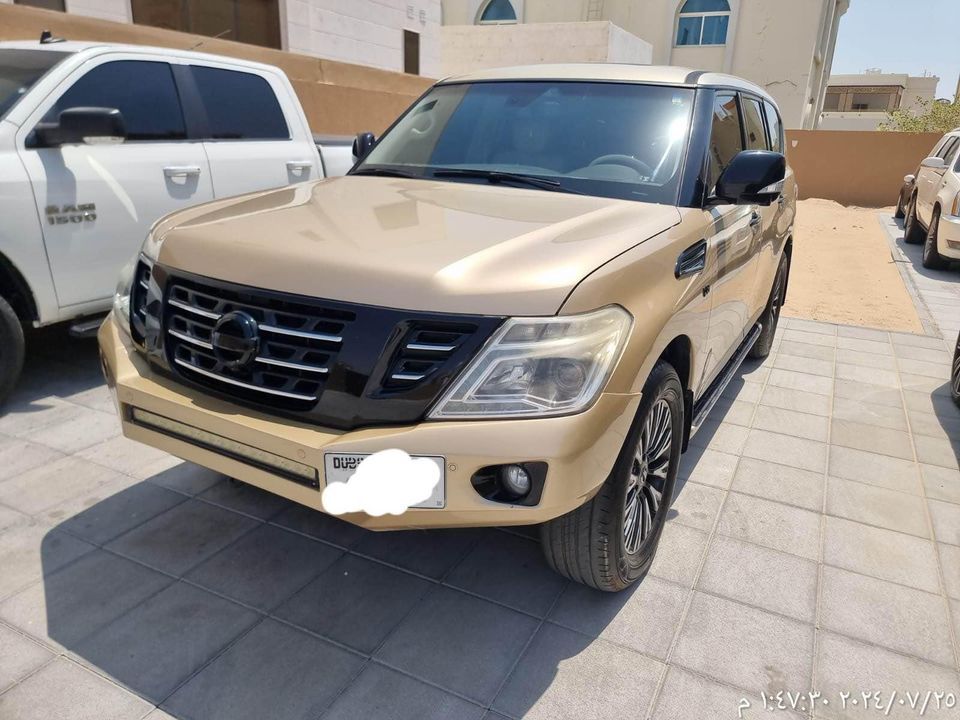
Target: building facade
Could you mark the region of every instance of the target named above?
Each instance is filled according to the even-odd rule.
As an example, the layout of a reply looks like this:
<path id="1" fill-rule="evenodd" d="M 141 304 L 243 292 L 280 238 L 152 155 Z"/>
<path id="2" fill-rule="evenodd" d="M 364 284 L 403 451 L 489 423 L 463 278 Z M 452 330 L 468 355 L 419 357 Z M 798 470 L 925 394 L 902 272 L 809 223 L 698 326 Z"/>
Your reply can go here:
<path id="1" fill-rule="evenodd" d="M 394 71 L 438 77 L 440 73 L 441 0 L 0 0 L 6 2 L 94 17 L 124 23 L 133 23 L 215 37 Z"/>
<path id="2" fill-rule="evenodd" d="M 586 34 L 592 22 L 607 21 L 626 34 L 650 45 L 652 63 L 685 66 L 740 75 L 763 87 L 777 99 L 787 128 L 815 128 L 821 113 L 840 20 L 849 6 L 848 0 L 636 0 L 443 0 L 443 73 L 460 71 L 464 66 L 481 67 L 509 64 L 513 42 L 507 32 L 499 45 L 491 39 L 491 26 L 555 23 L 569 24 L 562 36 L 565 42 L 556 42 L 557 33 L 547 34 L 539 47 L 525 50 L 542 61 L 569 60 L 579 27 Z M 448 33 L 457 35 L 457 42 L 447 42 Z M 622 61 L 614 52 L 604 59 Z M 631 43 L 621 39 L 621 46 Z"/>
<path id="3" fill-rule="evenodd" d="M 918 110 L 934 101 L 939 80 L 937 76 L 911 76 L 904 74 L 882 73 L 878 68 L 861 74 L 832 75 L 829 80 L 819 127 L 828 130 L 876 130 L 879 124 L 887 118 L 887 113 L 899 109 Z"/>

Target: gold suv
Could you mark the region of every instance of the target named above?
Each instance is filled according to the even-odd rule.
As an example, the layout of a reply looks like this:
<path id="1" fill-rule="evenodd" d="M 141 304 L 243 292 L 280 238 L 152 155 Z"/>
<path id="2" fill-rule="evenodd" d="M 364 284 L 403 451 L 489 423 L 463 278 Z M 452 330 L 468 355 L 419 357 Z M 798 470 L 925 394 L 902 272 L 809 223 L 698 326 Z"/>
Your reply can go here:
<path id="1" fill-rule="evenodd" d="M 354 144 L 359 160 L 348 176 L 219 201 L 170 215 L 157 223 L 118 288 L 114 310 L 99 334 L 107 380 L 116 390 L 125 435 L 321 511 L 326 486 L 348 479 L 367 455 L 394 448 L 434 463 L 440 475 L 430 496 L 401 514 L 348 513 L 344 519 L 374 529 L 540 524 L 548 563 L 565 576 L 604 590 L 620 590 L 647 572 L 670 505 L 682 453 L 744 358 L 768 355 L 787 287 L 796 187 L 785 161 L 782 123 L 773 99 L 759 87 L 731 76 L 678 68 L 591 64 L 501 68 L 441 81 L 419 99 L 377 142 L 366 133 Z"/>

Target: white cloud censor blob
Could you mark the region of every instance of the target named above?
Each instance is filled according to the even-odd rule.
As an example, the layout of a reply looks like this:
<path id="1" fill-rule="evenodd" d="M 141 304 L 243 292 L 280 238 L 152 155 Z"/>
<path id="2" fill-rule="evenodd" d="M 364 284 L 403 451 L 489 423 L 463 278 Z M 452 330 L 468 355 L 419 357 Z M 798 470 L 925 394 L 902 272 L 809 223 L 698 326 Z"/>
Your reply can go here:
<path id="1" fill-rule="evenodd" d="M 370 455 L 361 462 L 352 476 L 345 482 L 329 482 L 323 490 L 321 498 L 324 511 L 333 515 L 360 512 L 376 517 L 387 514 L 400 515 L 411 507 L 427 500 L 440 480 L 440 469 L 434 461 L 425 458 L 413 459 L 405 451 L 398 449 L 388 449 Z"/>

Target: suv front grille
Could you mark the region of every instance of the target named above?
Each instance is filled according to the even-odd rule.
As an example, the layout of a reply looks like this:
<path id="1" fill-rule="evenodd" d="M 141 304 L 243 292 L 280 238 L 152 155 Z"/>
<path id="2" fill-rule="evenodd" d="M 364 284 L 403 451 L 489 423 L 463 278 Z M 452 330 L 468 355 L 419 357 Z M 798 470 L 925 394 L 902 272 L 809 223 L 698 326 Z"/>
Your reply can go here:
<path id="1" fill-rule="evenodd" d="M 502 317 L 406 311 L 274 292 L 196 276 L 154 265 L 149 283 L 148 307 L 163 308 L 155 316 L 149 312 L 144 332 L 144 345 L 151 362 L 184 381 L 234 401 L 254 405 L 258 408 L 341 429 L 373 425 L 408 423 L 422 419 L 431 405 L 502 322 Z M 230 355 L 213 350 L 213 332 L 220 317 L 239 311 L 255 319 L 259 345 L 247 363 L 233 363 Z"/>

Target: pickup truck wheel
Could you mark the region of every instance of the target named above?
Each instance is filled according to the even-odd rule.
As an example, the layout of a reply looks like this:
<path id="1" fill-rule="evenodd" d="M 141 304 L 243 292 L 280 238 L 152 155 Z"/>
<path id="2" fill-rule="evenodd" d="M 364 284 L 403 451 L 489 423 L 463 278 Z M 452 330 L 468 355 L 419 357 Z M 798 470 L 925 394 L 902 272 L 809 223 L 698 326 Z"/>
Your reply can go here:
<path id="1" fill-rule="evenodd" d="M 770 355 L 784 299 L 784 291 L 789 270 L 789 263 L 788 256 L 784 254 L 778 267 L 767 305 L 759 321 L 762 326 L 760 335 L 748 353 L 748 357 L 755 359 L 764 359 Z"/>
<path id="2" fill-rule="evenodd" d="M 904 221 L 904 242 L 911 244 L 918 244 L 924 240 L 924 235 L 916 216 L 916 196 L 912 196 L 908 204 L 906 215 Z"/>
<path id="3" fill-rule="evenodd" d="M 905 214 L 902 202 L 902 194 L 898 198 L 897 204 L 895 209 L 894 218 L 899 219 L 904 218 Z"/>
<path id="4" fill-rule="evenodd" d="M 14 386 L 20 374 L 24 358 L 25 342 L 22 325 L 14 310 L 4 298 L 0 296 L 0 405 L 2 405 Z"/>
<path id="5" fill-rule="evenodd" d="M 951 394 L 955 404 L 960 408 L 960 335 L 958 335 L 957 343 L 952 363 L 951 386 Z"/>
<path id="6" fill-rule="evenodd" d="M 547 562 L 555 571 L 577 582 L 605 591 L 623 590 L 647 573 L 652 563 L 671 502 L 679 463 L 683 434 L 684 410 L 681 385 L 676 371 L 667 363 L 659 360 L 644 386 L 637 417 L 610 475 L 593 498 L 582 506 L 541 526 L 541 539 Z"/>
<path id="7" fill-rule="evenodd" d="M 922 262 L 923 267 L 930 269 L 941 269 L 945 267 L 947 263 L 938 251 L 937 238 L 940 217 L 940 213 L 939 209 L 935 209 L 928 229 L 926 235 L 923 251 Z"/>

